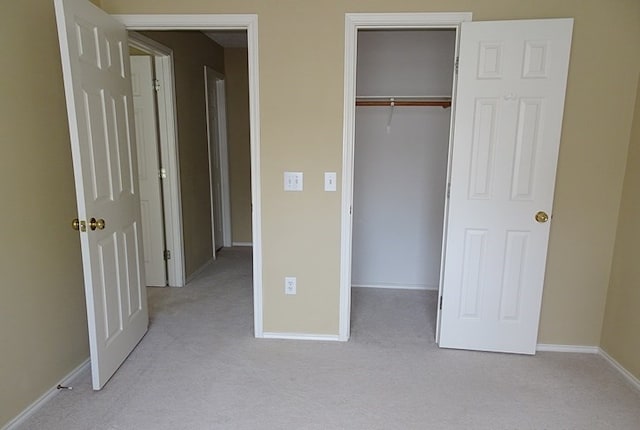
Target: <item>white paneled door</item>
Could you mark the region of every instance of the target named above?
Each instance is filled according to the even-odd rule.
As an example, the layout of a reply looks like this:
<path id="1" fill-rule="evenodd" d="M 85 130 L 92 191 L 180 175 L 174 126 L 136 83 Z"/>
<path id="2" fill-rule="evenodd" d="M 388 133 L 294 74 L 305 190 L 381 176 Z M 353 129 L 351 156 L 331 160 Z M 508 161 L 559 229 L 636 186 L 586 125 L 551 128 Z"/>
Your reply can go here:
<path id="1" fill-rule="evenodd" d="M 55 0 L 73 160 L 84 276 L 91 358 L 93 389 L 101 389 L 145 334 L 148 326 L 148 317 L 142 254 L 140 204 L 139 200 L 131 83 L 126 30 L 122 25 L 86 0 Z"/>
<path id="2" fill-rule="evenodd" d="M 162 202 L 160 176 L 160 159 L 156 105 L 154 93 L 153 57 L 149 56 L 130 56 L 133 97 L 134 116 L 138 161 L 138 177 L 143 239 L 145 277 L 147 286 L 163 287 L 167 285 L 164 233 L 163 207 Z"/>
<path id="3" fill-rule="evenodd" d="M 443 281 L 441 320 L 439 343 L 441 347 L 534 354 L 536 346 L 561 129 L 573 20 L 569 19 L 463 23 L 461 30 L 458 79 L 454 128 L 450 195 Z"/>

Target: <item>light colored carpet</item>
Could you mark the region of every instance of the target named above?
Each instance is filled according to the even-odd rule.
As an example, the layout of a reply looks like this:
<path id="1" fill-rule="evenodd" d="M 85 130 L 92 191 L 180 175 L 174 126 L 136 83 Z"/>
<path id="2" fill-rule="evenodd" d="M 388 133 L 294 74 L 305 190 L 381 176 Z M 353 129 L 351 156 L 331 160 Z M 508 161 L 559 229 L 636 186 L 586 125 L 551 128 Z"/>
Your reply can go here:
<path id="1" fill-rule="evenodd" d="M 101 393 L 91 391 L 88 371 L 75 381 L 73 391 L 61 392 L 20 428 L 25 429 L 95 429 L 114 430 L 137 429 L 580 429 L 640 429 L 640 395 L 598 355 L 541 352 L 533 357 L 439 349 L 433 342 L 435 298 L 434 292 L 354 289 L 352 339 L 347 343 L 302 341 L 258 340 L 253 338 L 250 250 L 240 248 L 224 249 L 218 261 L 190 285 L 182 289 L 149 289 L 151 323 L 148 334 Z"/>

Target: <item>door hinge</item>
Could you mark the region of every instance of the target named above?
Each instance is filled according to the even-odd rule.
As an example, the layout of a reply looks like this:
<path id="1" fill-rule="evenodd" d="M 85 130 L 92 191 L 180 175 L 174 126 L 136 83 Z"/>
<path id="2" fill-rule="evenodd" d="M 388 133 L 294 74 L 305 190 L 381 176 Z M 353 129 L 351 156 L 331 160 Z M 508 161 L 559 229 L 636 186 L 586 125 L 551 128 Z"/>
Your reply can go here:
<path id="1" fill-rule="evenodd" d="M 448 199 L 450 198 L 451 190 L 451 184 L 450 181 L 447 185 L 446 198 Z"/>
<path id="2" fill-rule="evenodd" d="M 459 67 L 459 57 L 456 57 L 454 65 L 455 73 L 458 73 Z"/>
<path id="3" fill-rule="evenodd" d="M 166 179 L 167 177 L 167 172 L 165 168 L 160 168 L 159 173 L 159 178 L 162 179 Z"/>
<path id="4" fill-rule="evenodd" d="M 160 81 L 157 79 L 153 79 L 153 89 L 157 92 L 159 92 L 160 88 Z"/>
<path id="5" fill-rule="evenodd" d="M 440 296 L 439 305 L 439 309 L 442 310 L 443 298 L 443 296 Z"/>
<path id="6" fill-rule="evenodd" d="M 169 250 L 165 250 L 164 253 L 164 259 L 167 260 L 171 259 L 171 251 Z"/>

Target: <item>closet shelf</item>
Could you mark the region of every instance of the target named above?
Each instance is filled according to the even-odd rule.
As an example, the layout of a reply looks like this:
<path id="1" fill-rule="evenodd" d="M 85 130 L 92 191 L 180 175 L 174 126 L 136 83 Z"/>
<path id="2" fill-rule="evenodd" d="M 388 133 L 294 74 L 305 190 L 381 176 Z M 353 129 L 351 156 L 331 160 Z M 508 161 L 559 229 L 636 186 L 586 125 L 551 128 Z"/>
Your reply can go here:
<path id="1" fill-rule="evenodd" d="M 433 106 L 445 108 L 449 108 L 451 105 L 451 97 L 362 97 L 360 96 L 356 98 L 356 106 L 379 106 L 386 107 L 384 106 L 405 107 L 428 107 Z"/>

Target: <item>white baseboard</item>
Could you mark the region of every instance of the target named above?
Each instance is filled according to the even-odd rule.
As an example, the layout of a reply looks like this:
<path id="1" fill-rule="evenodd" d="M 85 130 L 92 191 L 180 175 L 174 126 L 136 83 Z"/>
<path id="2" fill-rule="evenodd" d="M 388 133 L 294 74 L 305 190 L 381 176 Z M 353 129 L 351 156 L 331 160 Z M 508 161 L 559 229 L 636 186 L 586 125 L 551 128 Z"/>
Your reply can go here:
<path id="1" fill-rule="evenodd" d="M 188 277 L 186 280 L 185 285 L 189 283 L 190 282 L 204 271 L 209 266 L 214 263 L 215 260 L 212 258 L 206 262 L 199 268 L 190 275 Z"/>
<path id="2" fill-rule="evenodd" d="M 635 388 L 640 391 L 640 379 L 638 378 L 626 369 L 617 361 L 601 348 L 596 346 L 565 345 L 549 344 L 537 344 L 536 351 L 564 352 L 597 354 L 602 357 L 615 369 Z"/>
<path id="3" fill-rule="evenodd" d="M 269 339 L 299 340 L 327 341 L 340 341 L 339 336 L 337 335 L 321 335 L 298 333 L 293 333 L 271 332 L 265 332 L 262 334 L 262 338 Z"/>
<path id="4" fill-rule="evenodd" d="M 253 246 L 252 242 L 232 242 L 232 246 L 235 247 L 251 247 Z"/>
<path id="5" fill-rule="evenodd" d="M 15 428 L 22 424 L 38 410 L 48 402 L 54 396 L 62 390 L 57 389 L 57 385 L 69 386 L 72 381 L 81 373 L 90 366 L 90 359 L 88 358 L 68 374 L 57 384 L 56 384 L 25 409 L 21 413 L 6 424 L 1 430 L 10 430 Z"/>
<path id="6" fill-rule="evenodd" d="M 601 348 L 599 348 L 599 354 L 626 379 L 638 390 L 640 391 L 640 380 L 634 375 L 626 369 L 617 361 Z"/>
<path id="7" fill-rule="evenodd" d="M 598 354 L 600 351 L 599 347 L 595 346 L 568 345 L 555 344 L 537 344 L 536 351 L 547 352 L 562 352 L 581 353 Z"/>
<path id="8" fill-rule="evenodd" d="M 397 284 L 352 284 L 352 288 L 368 288 L 391 289 L 414 290 L 421 290 L 438 291 L 438 285 L 416 284 L 409 285 Z"/>

